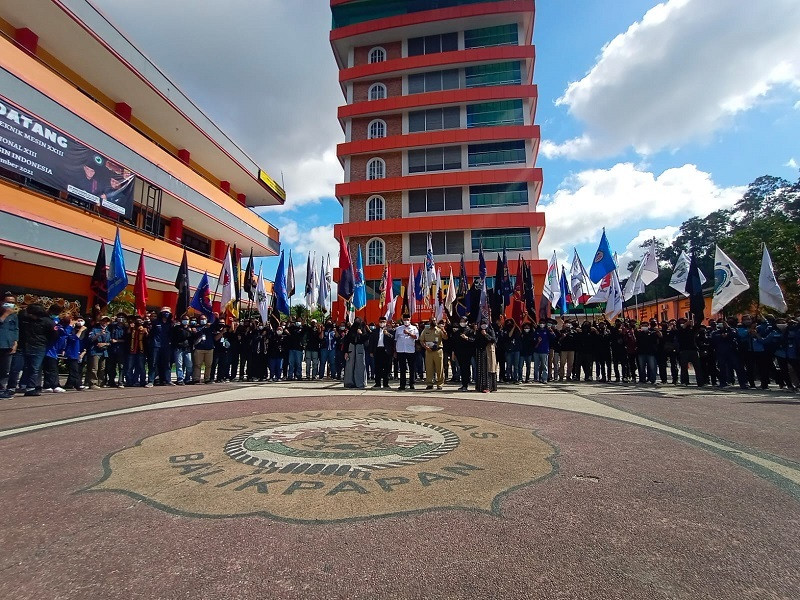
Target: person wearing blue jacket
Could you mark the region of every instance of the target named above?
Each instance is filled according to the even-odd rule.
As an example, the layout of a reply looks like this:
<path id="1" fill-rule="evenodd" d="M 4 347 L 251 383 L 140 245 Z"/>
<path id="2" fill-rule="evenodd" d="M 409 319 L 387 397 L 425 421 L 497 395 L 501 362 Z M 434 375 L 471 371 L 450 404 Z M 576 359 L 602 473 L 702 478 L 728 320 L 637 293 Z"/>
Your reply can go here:
<path id="1" fill-rule="evenodd" d="M 158 319 L 152 322 L 148 341 L 150 353 L 148 380 L 146 387 L 153 387 L 157 373 L 159 375 L 160 385 L 175 385 L 171 380 L 172 349 L 171 344 L 173 322 L 171 309 L 166 306 L 162 308 Z"/>
<path id="2" fill-rule="evenodd" d="M 64 351 L 66 343 L 66 332 L 63 326 L 62 320 L 55 312 L 51 310 L 51 318 L 53 318 L 55 325 L 54 335 L 50 339 L 46 351 L 42 366 L 43 374 L 43 391 L 57 393 L 62 393 L 66 391 L 60 384 L 58 368 L 58 361 L 59 357 Z M 68 324 L 68 319 L 62 319 L 67 321 Z"/>
<path id="3" fill-rule="evenodd" d="M 65 387 L 67 389 L 81 390 L 86 389 L 81 385 L 80 372 L 80 364 L 84 353 L 83 344 L 87 334 L 86 328 L 82 319 L 78 320 L 72 325 L 68 318 L 61 322 L 65 332 L 64 345 L 64 355 L 67 363 L 68 375 Z"/>
<path id="4" fill-rule="evenodd" d="M 787 388 L 795 392 L 798 388 L 794 384 L 789 371 L 790 365 L 794 371 L 796 376 L 800 379 L 800 324 L 795 320 L 778 319 L 774 329 L 770 332 L 768 340 L 774 347 L 783 383 Z"/>
<path id="5" fill-rule="evenodd" d="M 12 360 L 16 352 L 19 338 L 19 324 L 16 309 L 16 297 L 10 292 L 5 292 L 0 309 L 0 398 L 12 398 L 15 391 L 8 389 L 9 378 Z"/>
<path id="6" fill-rule="evenodd" d="M 543 321 L 538 324 L 535 334 L 534 363 L 534 380 L 544 383 L 548 382 L 548 363 L 550 347 L 554 337 L 551 331 L 547 329 L 546 325 Z"/>
<path id="7" fill-rule="evenodd" d="M 103 316 L 95 327 L 91 331 L 87 337 L 87 347 L 89 358 L 88 362 L 89 366 L 88 377 L 90 390 L 94 390 L 100 387 L 104 387 L 104 380 L 108 350 L 111 343 L 111 336 L 108 328 L 110 321 L 109 317 Z"/>

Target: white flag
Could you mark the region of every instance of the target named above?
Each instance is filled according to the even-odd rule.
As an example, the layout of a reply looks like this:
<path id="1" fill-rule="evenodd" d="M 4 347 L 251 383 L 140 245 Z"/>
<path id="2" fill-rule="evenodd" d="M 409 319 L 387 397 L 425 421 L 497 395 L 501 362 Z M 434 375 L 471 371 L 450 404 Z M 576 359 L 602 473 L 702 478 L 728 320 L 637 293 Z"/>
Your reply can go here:
<path id="1" fill-rule="evenodd" d="M 406 290 L 406 294 L 408 299 L 408 304 L 409 314 L 412 318 L 417 311 L 415 288 L 414 275 L 413 269 L 413 265 L 414 264 L 410 265 L 410 270 L 408 282 Z"/>
<path id="2" fill-rule="evenodd" d="M 644 293 L 645 289 L 645 286 L 641 278 L 644 265 L 644 260 L 642 260 L 636 267 L 626 283 L 623 293 L 624 301 L 627 301 L 635 295 L 640 293 Z"/>
<path id="3" fill-rule="evenodd" d="M 651 244 L 642 260 L 642 268 L 640 276 L 641 281 L 646 286 L 656 280 L 659 274 L 658 262 L 657 262 L 655 242 L 653 240 Z"/>
<path id="4" fill-rule="evenodd" d="M 236 301 L 236 291 L 233 282 L 233 272 L 231 254 L 228 248 L 225 254 L 219 279 L 221 286 L 221 312 L 225 310 L 231 303 Z"/>
<path id="5" fill-rule="evenodd" d="M 587 304 L 593 304 L 606 302 L 608 299 L 610 290 L 612 283 L 612 272 L 610 271 L 601 279 L 596 293 L 584 303 Z M 615 252 L 613 256 L 614 264 L 618 265 L 618 258 Z"/>
<path id="6" fill-rule="evenodd" d="M 712 313 L 718 313 L 731 301 L 743 292 L 747 290 L 750 286 L 744 274 L 734 262 L 716 245 L 715 256 L 715 264 L 714 268 L 715 282 L 714 293 L 712 303 Z"/>
<path id="7" fill-rule="evenodd" d="M 558 302 L 561 296 L 559 280 L 560 275 L 555 250 L 549 262 L 543 288 L 543 297 L 549 300 L 550 303 L 553 308 L 557 308 Z"/>
<path id="8" fill-rule="evenodd" d="M 310 302 L 307 302 L 308 311 L 312 311 L 318 308 L 319 300 L 319 275 L 316 266 L 316 257 L 315 253 L 312 262 L 312 276 L 311 287 Z"/>
<path id="9" fill-rule="evenodd" d="M 580 302 L 580 298 L 584 295 L 584 287 L 586 284 L 585 270 L 579 257 L 577 250 L 575 250 L 570 272 L 570 290 L 573 304 L 577 306 Z"/>
<path id="10" fill-rule="evenodd" d="M 435 284 L 434 283 L 435 311 L 435 317 L 437 322 L 443 318 L 443 312 L 444 308 L 442 294 L 442 286 L 440 270 L 441 269 L 437 268 Z"/>
<path id="11" fill-rule="evenodd" d="M 270 301 L 270 297 L 266 292 L 262 275 L 261 268 L 258 275 L 258 280 L 256 290 L 256 297 L 258 304 L 258 309 L 262 322 L 265 323 L 268 321 Z"/>
<path id="12" fill-rule="evenodd" d="M 786 312 L 788 308 L 784 298 L 783 293 L 776 279 L 770 255 L 769 255 L 766 244 L 763 245 L 762 261 L 759 282 L 759 300 L 760 304 L 771 307 L 782 313 Z"/>
<path id="13" fill-rule="evenodd" d="M 448 285 L 447 294 L 444 301 L 444 304 L 448 312 L 452 312 L 452 306 L 455 301 L 457 297 L 456 292 L 456 287 L 454 283 L 453 273 L 451 265 L 450 269 Z"/>
<path id="14" fill-rule="evenodd" d="M 325 270 L 326 310 L 330 313 L 332 306 L 332 274 L 330 254 L 328 254 L 326 263 Z"/>
<path id="15" fill-rule="evenodd" d="M 610 273 L 611 277 L 611 285 L 608 291 L 608 297 L 606 303 L 605 313 L 606 317 L 609 321 L 613 319 L 623 311 L 623 296 L 616 270 Z"/>
<path id="16" fill-rule="evenodd" d="M 689 268 L 690 264 L 690 260 L 685 251 L 682 251 L 674 267 L 674 271 L 671 279 L 668 285 L 683 295 L 688 297 L 689 294 L 685 291 Z M 706 277 L 698 269 L 701 285 L 707 281 Z"/>

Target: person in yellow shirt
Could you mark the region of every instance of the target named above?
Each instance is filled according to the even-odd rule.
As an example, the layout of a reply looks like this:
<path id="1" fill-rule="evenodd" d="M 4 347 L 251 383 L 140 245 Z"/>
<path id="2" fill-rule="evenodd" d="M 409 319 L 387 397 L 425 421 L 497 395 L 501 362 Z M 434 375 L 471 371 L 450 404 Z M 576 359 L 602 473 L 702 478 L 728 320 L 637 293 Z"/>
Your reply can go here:
<path id="1" fill-rule="evenodd" d="M 432 316 L 426 324 L 425 328 L 420 336 L 419 340 L 425 351 L 426 389 L 429 390 L 433 389 L 434 379 L 438 390 L 441 390 L 444 379 L 443 362 L 443 350 L 442 345 L 444 340 L 448 338 L 443 322 L 438 325 Z"/>

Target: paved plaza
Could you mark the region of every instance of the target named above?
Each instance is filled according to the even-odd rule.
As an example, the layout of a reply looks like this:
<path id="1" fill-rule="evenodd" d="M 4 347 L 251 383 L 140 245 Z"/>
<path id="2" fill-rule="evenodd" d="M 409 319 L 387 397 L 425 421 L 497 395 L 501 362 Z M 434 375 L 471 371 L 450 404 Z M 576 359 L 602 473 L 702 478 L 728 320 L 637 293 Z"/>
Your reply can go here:
<path id="1" fill-rule="evenodd" d="M 599 384 L 502 387 L 497 394 L 347 389 L 330 383 L 311 382 L 294 384 L 228 385 L 115 390 L 11 399 L 0 404 L 0 500 L 4 515 L 0 529 L 0 599 L 237 598 L 313 599 L 422 598 L 678 598 L 795 599 L 800 597 L 800 433 L 800 396 L 777 391 L 725 392 L 681 388 Z"/>

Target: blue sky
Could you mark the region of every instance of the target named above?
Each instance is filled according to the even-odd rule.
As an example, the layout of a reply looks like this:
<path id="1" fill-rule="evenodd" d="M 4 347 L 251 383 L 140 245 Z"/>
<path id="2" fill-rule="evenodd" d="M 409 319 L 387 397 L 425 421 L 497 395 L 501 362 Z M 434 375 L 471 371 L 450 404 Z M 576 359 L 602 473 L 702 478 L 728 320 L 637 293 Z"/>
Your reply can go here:
<path id="1" fill-rule="evenodd" d="M 744 3 L 739 0 L 613 0 L 538 0 L 534 38 L 538 56 L 534 77 L 539 89 L 537 119 L 543 138 L 538 164 L 544 171 L 544 191 L 538 208 L 546 212 L 548 229 L 539 251 L 543 259 L 556 250 L 560 261 L 570 257 L 575 246 L 586 264 L 594 253 L 602 226 L 606 228 L 613 249 L 621 254 L 621 264 L 639 256 L 638 243 L 654 235 L 669 242 L 682 220 L 733 204 L 747 184 L 763 173 L 797 179 L 800 147 L 800 3 L 795 0 Z M 343 139 L 335 108 L 343 102 L 328 41 L 330 5 L 324 0 L 230 0 L 223 9 L 180 0 L 166 4 L 153 0 L 130 3 L 93 0 L 117 24 L 276 179 L 283 172 L 290 201 L 283 207 L 263 210 L 264 217 L 279 227 L 284 249 L 293 249 L 301 278 L 309 249 L 338 258 L 331 226 L 342 218 L 332 187 L 344 176 L 333 152 Z M 273 278 L 278 258 L 263 260 L 265 275 Z M 220 36 L 219 20 L 225 18 L 226 32 Z M 296 51 L 298 38 L 304 40 L 302 51 Z"/>

